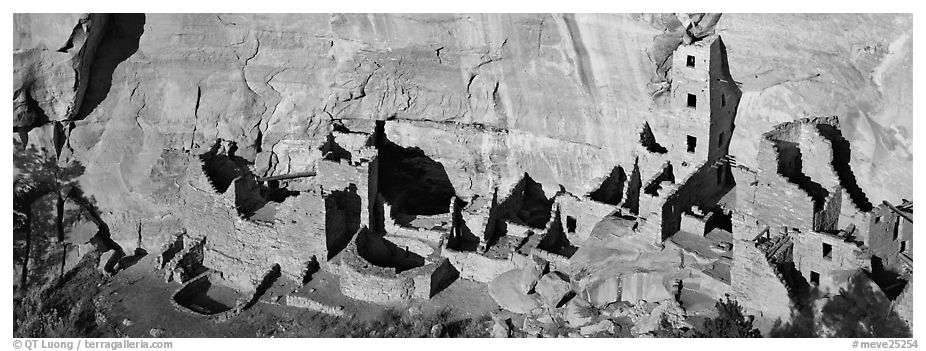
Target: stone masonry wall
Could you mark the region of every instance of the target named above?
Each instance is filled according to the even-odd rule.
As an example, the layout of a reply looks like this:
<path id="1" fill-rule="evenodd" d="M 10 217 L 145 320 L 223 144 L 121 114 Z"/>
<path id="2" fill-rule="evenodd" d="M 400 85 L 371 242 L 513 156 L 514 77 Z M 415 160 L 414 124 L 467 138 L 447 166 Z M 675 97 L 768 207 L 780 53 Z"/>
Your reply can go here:
<path id="1" fill-rule="evenodd" d="M 758 183 L 755 198 L 755 217 L 771 227 L 779 227 L 784 226 L 802 228 L 802 230 L 810 230 L 813 226 L 814 203 L 810 195 L 798 186 L 790 182 L 778 172 L 778 162 L 779 154 L 777 148 L 771 140 L 763 139 L 760 144 L 758 159 L 759 168 L 757 179 Z"/>
<path id="2" fill-rule="evenodd" d="M 734 244 L 733 262 L 731 264 L 731 285 L 733 294 L 742 305 L 752 314 L 765 317 L 774 320 L 780 317 L 784 323 L 790 318 L 790 300 L 788 291 L 784 283 L 779 277 L 775 269 L 766 258 L 764 253 L 758 249 L 753 241 L 738 239 Z"/>
<path id="3" fill-rule="evenodd" d="M 807 281 L 811 282 L 811 272 L 819 273 L 819 284 L 821 288 L 828 288 L 835 292 L 845 282 L 834 280 L 835 277 L 841 276 L 838 272 L 845 271 L 855 271 L 861 268 L 870 268 L 870 256 L 866 256 L 863 249 L 859 243 L 847 241 L 843 238 L 835 235 L 815 232 L 792 232 L 794 242 L 793 251 L 793 259 L 796 267 Z M 830 245 L 831 251 L 825 258 L 824 254 L 824 244 Z"/>

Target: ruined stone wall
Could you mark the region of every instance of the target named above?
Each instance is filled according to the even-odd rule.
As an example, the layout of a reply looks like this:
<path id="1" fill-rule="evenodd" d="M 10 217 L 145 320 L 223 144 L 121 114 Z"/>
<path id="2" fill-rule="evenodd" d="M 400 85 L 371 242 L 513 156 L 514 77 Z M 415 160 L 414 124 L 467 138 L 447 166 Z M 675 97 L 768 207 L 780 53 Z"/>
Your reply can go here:
<path id="1" fill-rule="evenodd" d="M 755 198 L 755 217 L 770 227 L 779 227 L 784 226 L 801 228 L 803 230 L 809 230 L 813 227 L 814 205 L 813 198 L 804 190 L 797 185 L 788 181 L 778 170 L 779 164 L 779 157 L 783 157 L 772 140 L 764 139 L 760 142 L 760 149 L 758 155 L 758 162 L 759 166 L 757 178 L 758 183 Z"/>
<path id="2" fill-rule="evenodd" d="M 896 264 L 900 262 L 899 254 L 902 241 L 907 241 L 906 248 L 912 258 L 912 223 L 908 222 L 892 210 L 885 204 L 880 204 L 872 213 L 870 224 L 869 240 L 867 243 L 873 254 L 879 257 L 884 265 L 888 266 Z"/>
<path id="3" fill-rule="evenodd" d="M 273 224 L 261 224 L 245 220 L 239 216 L 235 207 L 236 189 L 232 186 L 223 194 L 215 193 L 202 173 L 193 173 L 188 184 L 181 188 L 189 206 L 186 210 L 175 212 L 190 235 L 199 235 L 207 237 L 204 265 L 221 272 L 240 289 L 255 285 L 273 264 L 280 264 L 281 273 L 300 282 L 306 266 L 315 256 L 319 258 L 326 257 L 325 244 L 324 200 L 319 191 L 304 192 L 277 205 L 277 218 Z"/>
<path id="4" fill-rule="evenodd" d="M 872 211 L 862 211 L 853 202 L 848 192 L 844 190 L 840 192 L 842 197 L 837 228 L 845 230 L 851 226 L 855 226 L 854 234 L 858 240 L 866 243 L 870 243 L 870 235 L 873 215 Z"/>
<path id="5" fill-rule="evenodd" d="M 793 258 L 796 268 L 807 281 L 811 282 L 811 272 L 819 273 L 819 284 L 821 288 L 836 290 L 848 281 L 842 280 L 845 276 L 844 272 L 853 272 L 861 268 L 870 268 L 870 256 L 866 254 L 859 243 L 847 241 L 842 237 L 830 234 L 815 232 L 800 232 L 792 232 L 793 244 Z M 830 245 L 831 249 L 830 253 L 825 258 L 824 253 L 824 244 Z"/>
<path id="6" fill-rule="evenodd" d="M 790 315 L 790 297 L 784 281 L 775 268 L 766 258 L 765 253 L 758 249 L 752 240 L 736 239 L 734 244 L 733 259 L 731 266 L 731 286 L 733 295 L 737 298 L 738 302 L 742 305 L 752 314 L 765 317 L 774 320 L 782 317 L 782 322 L 786 322 Z"/>
<path id="7" fill-rule="evenodd" d="M 695 205 L 707 207 L 714 204 L 709 201 L 716 201 L 724 188 L 723 184 L 718 182 L 717 172 L 724 171 L 724 166 L 703 165 L 687 179 L 683 179 L 678 186 L 668 190 L 660 215 L 662 219 L 662 229 L 661 234 L 663 240 L 677 232 L 681 227 L 681 217 L 683 212 Z"/>
<path id="8" fill-rule="evenodd" d="M 377 262 L 368 261 L 360 250 L 376 250 L 366 241 L 375 240 L 369 233 L 358 235 L 358 240 L 352 243 L 335 258 L 334 271 L 339 277 L 339 283 L 341 294 L 356 299 L 381 304 L 398 304 L 406 302 L 414 297 L 426 299 L 432 296 L 458 276 L 456 269 L 446 259 L 405 270 L 397 273 L 395 268 L 379 266 Z"/>
<path id="9" fill-rule="evenodd" d="M 559 206 L 560 210 L 560 220 L 565 228 L 566 235 L 570 242 L 578 245 L 588 239 L 594 226 L 608 215 L 616 210 L 616 206 L 605 204 L 586 198 L 581 198 L 568 194 L 560 194 L 555 199 L 555 206 Z"/>
<path id="10" fill-rule="evenodd" d="M 814 224 L 811 230 L 823 232 L 837 232 L 840 216 L 840 211 L 842 207 L 842 189 L 837 187 L 832 190 L 824 200 L 823 208 L 815 213 L 814 218 Z"/>
<path id="11" fill-rule="evenodd" d="M 378 163 L 375 158 L 371 161 L 363 161 L 356 165 L 344 159 L 339 162 L 324 160 L 318 162 L 317 171 L 318 175 L 314 177 L 313 182 L 321 186 L 325 192 L 336 191 L 348 191 L 357 194 L 361 201 L 360 224 L 370 227 L 375 223 L 370 219 L 376 219 L 378 214 L 374 207 L 377 196 L 377 181 Z"/>
<path id="12" fill-rule="evenodd" d="M 913 329 L 913 281 L 912 277 L 907 283 L 904 289 L 901 293 L 892 303 L 891 309 L 901 318 L 906 321 L 911 330 Z"/>
<path id="13" fill-rule="evenodd" d="M 477 252 L 469 251 L 459 251 L 444 247 L 441 249 L 441 255 L 449 259 L 450 263 L 458 270 L 461 278 L 467 279 L 484 283 L 488 283 L 499 275 L 517 267 L 511 257 L 507 259 L 495 259 L 487 257 Z"/>
<path id="14" fill-rule="evenodd" d="M 399 226 L 392 223 L 387 222 L 384 238 L 394 243 L 398 246 L 427 258 L 435 252 L 434 248 L 438 247 L 444 235 L 444 232 L 419 228 L 411 228 Z"/>
<path id="15" fill-rule="evenodd" d="M 342 262 L 337 265 L 340 290 L 344 295 L 355 299 L 381 304 L 396 304 L 404 302 L 411 298 L 415 290 L 414 281 L 406 277 L 396 277 L 394 270 L 373 266 L 369 264 L 361 271 L 352 264 Z M 373 273 L 375 269 L 379 273 Z"/>
<path id="16" fill-rule="evenodd" d="M 685 212 L 682 215 L 680 225 L 680 229 L 689 233 L 700 235 L 706 235 L 706 228 L 709 217 L 702 216 L 698 216 Z"/>
<path id="17" fill-rule="evenodd" d="M 830 141 L 823 137 L 817 129 L 815 123 L 802 123 L 796 122 L 794 127 L 799 131 L 800 136 L 797 140 L 802 159 L 802 172 L 815 182 L 822 185 L 826 189 L 831 189 L 839 186 L 840 183 L 832 164 L 833 160 L 833 147 Z"/>

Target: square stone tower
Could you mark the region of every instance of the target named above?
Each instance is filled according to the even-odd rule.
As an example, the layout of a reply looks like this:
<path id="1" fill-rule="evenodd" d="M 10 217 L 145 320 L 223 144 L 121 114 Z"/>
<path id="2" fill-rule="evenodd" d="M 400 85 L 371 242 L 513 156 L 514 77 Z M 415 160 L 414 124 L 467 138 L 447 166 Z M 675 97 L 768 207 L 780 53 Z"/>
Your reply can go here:
<path id="1" fill-rule="evenodd" d="M 673 115 L 674 123 L 678 128 L 679 133 L 685 133 L 686 151 L 693 154 L 695 160 L 702 160 L 709 165 L 727 155 L 734 126 L 734 120 L 741 93 L 730 74 L 724 45 L 719 35 L 712 35 L 687 45 L 680 45 L 674 53 L 672 69 L 670 77 L 672 82 L 671 105 L 677 111 Z"/>

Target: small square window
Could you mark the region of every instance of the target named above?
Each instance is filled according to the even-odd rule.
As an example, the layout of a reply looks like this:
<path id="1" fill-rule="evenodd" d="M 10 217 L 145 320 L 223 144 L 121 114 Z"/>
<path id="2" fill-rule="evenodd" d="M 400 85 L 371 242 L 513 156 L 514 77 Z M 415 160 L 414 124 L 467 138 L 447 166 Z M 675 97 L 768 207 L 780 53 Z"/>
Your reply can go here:
<path id="1" fill-rule="evenodd" d="M 692 153 L 694 153 L 696 149 L 697 138 L 693 136 L 689 135 L 687 137 L 687 152 Z"/>
<path id="2" fill-rule="evenodd" d="M 810 280 L 811 284 L 815 285 L 819 285 L 820 277 L 819 273 L 812 271 L 810 273 Z"/>
<path id="3" fill-rule="evenodd" d="M 687 55 L 686 62 L 687 67 L 695 67 L 695 57 L 692 55 Z"/>
<path id="4" fill-rule="evenodd" d="M 692 108 L 696 108 L 697 104 L 697 99 L 696 95 L 692 94 L 687 94 L 687 106 Z"/>
<path id="5" fill-rule="evenodd" d="M 827 260 L 832 260 L 832 247 L 830 244 L 824 243 L 822 245 L 823 258 Z"/>

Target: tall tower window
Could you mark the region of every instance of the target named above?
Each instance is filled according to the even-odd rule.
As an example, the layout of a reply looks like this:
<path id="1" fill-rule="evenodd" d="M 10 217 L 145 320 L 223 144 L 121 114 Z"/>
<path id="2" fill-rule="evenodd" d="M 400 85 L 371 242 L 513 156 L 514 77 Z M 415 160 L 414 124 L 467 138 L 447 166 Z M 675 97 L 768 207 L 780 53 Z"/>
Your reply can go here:
<path id="1" fill-rule="evenodd" d="M 696 108 L 697 104 L 697 99 L 696 95 L 692 94 L 688 93 L 690 94 L 687 94 L 687 106 L 692 108 Z"/>
<path id="2" fill-rule="evenodd" d="M 695 152 L 697 140 L 695 136 L 688 135 L 687 138 L 687 152 L 691 153 Z"/>
<path id="3" fill-rule="evenodd" d="M 686 62 L 687 67 L 691 67 L 694 68 L 695 66 L 695 57 L 692 55 L 687 55 Z"/>

